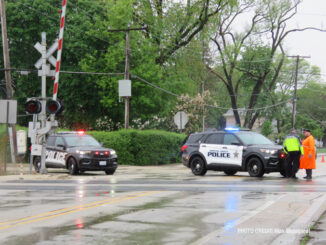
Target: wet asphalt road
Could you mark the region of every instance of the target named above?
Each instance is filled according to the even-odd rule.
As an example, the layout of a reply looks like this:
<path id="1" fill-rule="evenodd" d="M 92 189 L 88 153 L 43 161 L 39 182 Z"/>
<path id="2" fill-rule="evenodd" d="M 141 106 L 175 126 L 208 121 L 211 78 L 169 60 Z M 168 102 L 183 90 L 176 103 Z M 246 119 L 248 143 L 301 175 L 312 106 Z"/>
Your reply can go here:
<path id="1" fill-rule="evenodd" d="M 92 173 L 76 176 L 69 176 L 65 172 L 53 171 L 46 175 L 25 175 L 14 177 L 0 178 L 0 244 L 16 245 L 21 244 L 120 244 L 266 244 L 274 244 L 284 235 L 289 236 L 291 232 L 304 234 L 309 227 L 296 225 L 311 209 L 319 201 L 326 196 L 326 172 L 321 171 L 312 181 L 283 179 L 277 172 L 261 178 L 250 178 L 247 173 L 241 173 L 234 176 L 226 176 L 220 172 L 209 172 L 203 177 L 193 176 L 189 170 L 179 165 L 156 167 L 119 167 L 115 175 L 107 176 L 100 172 Z M 283 244 L 292 244 L 291 240 L 283 240 Z M 303 173 L 297 175 L 302 178 Z"/>

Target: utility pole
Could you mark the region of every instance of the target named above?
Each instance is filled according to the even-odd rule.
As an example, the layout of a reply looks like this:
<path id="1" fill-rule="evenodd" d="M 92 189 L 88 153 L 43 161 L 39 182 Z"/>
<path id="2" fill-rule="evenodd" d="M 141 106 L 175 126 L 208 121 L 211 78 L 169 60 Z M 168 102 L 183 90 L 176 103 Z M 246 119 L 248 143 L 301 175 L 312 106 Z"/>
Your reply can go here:
<path id="1" fill-rule="evenodd" d="M 0 0 L 1 16 L 2 38 L 3 46 L 4 66 L 5 70 L 6 90 L 6 96 L 8 100 L 12 100 L 13 96 L 13 92 L 11 82 L 10 62 L 9 55 L 8 43 L 7 32 L 6 13 L 5 8 L 5 4 L 4 0 Z M 10 138 L 11 154 L 11 158 L 13 163 L 17 162 L 16 161 L 17 150 L 16 131 L 15 124 L 10 124 L 9 127 L 9 132 L 8 130 Z M 6 172 L 6 166 L 4 171 Z"/>
<path id="2" fill-rule="evenodd" d="M 139 28 L 130 28 L 129 24 L 127 29 L 110 29 L 110 25 L 108 28 L 108 32 L 122 32 L 120 31 L 126 32 L 126 43 L 125 56 L 126 54 L 125 61 L 125 68 L 124 79 L 126 80 L 130 80 L 130 31 L 135 31 L 146 30 L 147 28 L 146 26 Z M 130 97 L 124 97 L 125 103 L 125 129 L 127 129 L 129 128 L 130 108 Z"/>
<path id="3" fill-rule="evenodd" d="M 202 123 L 203 133 L 205 130 L 205 106 L 203 103 L 203 109 L 202 107 L 203 112 Z M 204 84 L 205 86 L 205 81 L 203 81 L 202 84 L 202 99 L 204 99 L 204 90 L 205 92 L 204 88 L 205 90 Z"/>
<path id="4" fill-rule="evenodd" d="M 297 97 L 297 90 L 298 74 L 299 62 L 300 58 L 310 58 L 310 56 L 302 56 L 296 55 L 298 56 L 288 56 L 286 57 L 292 58 L 296 58 L 296 68 L 295 75 L 294 92 L 293 100 L 292 117 L 292 128 L 295 128 L 296 111 Z"/>
<path id="5" fill-rule="evenodd" d="M 46 55 L 46 33 L 42 31 L 41 37 L 42 41 L 41 46 L 42 44 L 42 68 L 41 73 L 42 80 L 41 93 L 42 101 L 41 99 L 42 108 L 41 112 L 38 116 L 39 121 L 40 119 L 41 124 L 41 128 L 45 128 L 47 119 L 46 116 L 46 78 L 47 74 L 49 71 L 49 67 L 46 63 L 47 60 Z M 41 142 L 42 147 L 41 154 L 41 166 L 40 173 L 43 174 L 47 174 L 47 171 L 45 163 L 45 158 L 46 139 L 46 135 L 42 135 L 40 140 Z"/>

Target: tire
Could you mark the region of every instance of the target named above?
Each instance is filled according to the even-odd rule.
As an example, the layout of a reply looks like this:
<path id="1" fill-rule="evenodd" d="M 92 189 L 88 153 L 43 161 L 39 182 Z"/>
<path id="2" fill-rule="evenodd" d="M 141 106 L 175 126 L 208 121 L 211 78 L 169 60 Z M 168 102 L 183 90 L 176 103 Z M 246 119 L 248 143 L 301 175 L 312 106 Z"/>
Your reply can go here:
<path id="1" fill-rule="evenodd" d="M 33 162 L 34 168 L 37 173 L 40 173 L 41 167 L 41 157 L 38 156 L 34 158 Z"/>
<path id="2" fill-rule="evenodd" d="M 106 175 L 113 175 L 115 172 L 115 170 L 105 170 Z"/>
<path id="3" fill-rule="evenodd" d="M 73 159 L 72 157 L 68 159 L 68 167 L 69 173 L 70 175 L 74 175 L 78 174 L 79 171 L 78 168 L 77 164 L 74 158 Z"/>
<path id="4" fill-rule="evenodd" d="M 250 176 L 253 177 L 262 177 L 264 174 L 264 168 L 262 162 L 256 157 L 254 157 L 250 159 L 247 165 L 247 170 Z"/>
<path id="5" fill-rule="evenodd" d="M 194 157 L 191 162 L 190 166 L 191 166 L 192 173 L 195 175 L 200 176 L 204 176 L 206 174 L 207 170 L 204 162 L 202 158 L 200 157 Z"/>
<path id="6" fill-rule="evenodd" d="M 238 172 L 235 170 L 225 170 L 224 173 L 229 176 L 232 176 L 236 174 Z"/>

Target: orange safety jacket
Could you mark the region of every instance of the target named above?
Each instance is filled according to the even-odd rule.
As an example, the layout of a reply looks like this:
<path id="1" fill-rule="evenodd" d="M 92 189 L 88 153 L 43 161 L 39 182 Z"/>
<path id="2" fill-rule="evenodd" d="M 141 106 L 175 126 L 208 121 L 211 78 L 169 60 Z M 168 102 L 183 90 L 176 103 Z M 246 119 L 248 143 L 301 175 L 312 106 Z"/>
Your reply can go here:
<path id="1" fill-rule="evenodd" d="M 314 169 L 316 168 L 315 155 L 315 141 L 313 136 L 311 135 L 307 137 L 302 141 L 303 150 L 304 154 L 302 158 L 301 156 L 300 163 L 300 169 Z"/>

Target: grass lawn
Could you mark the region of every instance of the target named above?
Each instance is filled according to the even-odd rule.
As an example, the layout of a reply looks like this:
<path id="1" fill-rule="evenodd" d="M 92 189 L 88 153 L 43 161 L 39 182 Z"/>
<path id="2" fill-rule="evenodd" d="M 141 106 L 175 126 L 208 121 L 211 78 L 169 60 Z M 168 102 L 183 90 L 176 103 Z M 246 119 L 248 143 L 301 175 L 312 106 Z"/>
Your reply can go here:
<path id="1" fill-rule="evenodd" d="M 326 155 L 326 148 L 317 148 L 317 153 L 325 153 Z"/>

